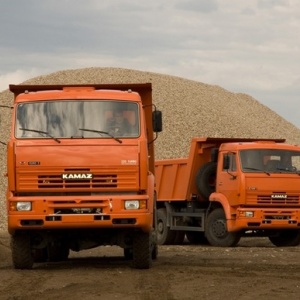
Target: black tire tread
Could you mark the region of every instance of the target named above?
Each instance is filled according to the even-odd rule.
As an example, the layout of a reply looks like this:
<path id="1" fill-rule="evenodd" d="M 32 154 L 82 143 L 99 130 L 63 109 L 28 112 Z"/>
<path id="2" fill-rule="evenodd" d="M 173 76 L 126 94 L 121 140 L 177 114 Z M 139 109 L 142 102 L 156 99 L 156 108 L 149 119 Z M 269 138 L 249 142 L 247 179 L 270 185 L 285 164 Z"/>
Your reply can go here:
<path id="1" fill-rule="evenodd" d="M 198 171 L 196 175 L 196 185 L 198 192 L 204 199 L 208 199 L 211 193 L 215 191 L 216 172 L 217 168 L 217 163 L 215 162 L 209 162 L 202 165 L 202 166 Z M 210 180 L 214 180 L 214 184 L 211 184 Z"/>
<path id="2" fill-rule="evenodd" d="M 31 251 L 30 235 L 24 234 L 19 233 L 12 236 L 11 237 L 11 243 L 12 259 L 13 265 L 15 269 L 31 269 L 33 265 L 34 261 Z"/>
<path id="3" fill-rule="evenodd" d="M 280 230 L 277 235 L 271 236 L 269 236 L 269 240 L 270 240 L 272 244 L 278 247 L 294 247 L 299 245 L 300 243 L 300 230 Z"/>
<path id="4" fill-rule="evenodd" d="M 208 243 L 208 241 L 206 237 L 205 236 L 204 232 L 192 231 L 187 231 L 186 234 L 187 240 L 192 244 L 198 244 L 207 245 Z"/>
<path id="5" fill-rule="evenodd" d="M 172 244 L 175 245 L 182 245 L 184 241 L 185 236 L 185 232 L 183 231 L 178 230 L 174 232 L 176 232 L 176 234 Z"/>
<path id="6" fill-rule="evenodd" d="M 148 233 L 140 232 L 135 234 L 133 242 L 133 257 L 132 264 L 134 268 L 139 269 L 149 269 L 152 265 L 152 237 L 152 233 Z"/>
<path id="7" fill-rule="evenodd" d="M 157 243 L 160 245 L 173 245 L 176 237 L 176 231 L 170 230 L 169 226 L 168 228 L 167 225 L 167 215 L 166 208 L 161 208 L 157 210 L 157 222 L 163 224 L 163 231 L 162 235 L 161 233 L 157 231 Z"/>

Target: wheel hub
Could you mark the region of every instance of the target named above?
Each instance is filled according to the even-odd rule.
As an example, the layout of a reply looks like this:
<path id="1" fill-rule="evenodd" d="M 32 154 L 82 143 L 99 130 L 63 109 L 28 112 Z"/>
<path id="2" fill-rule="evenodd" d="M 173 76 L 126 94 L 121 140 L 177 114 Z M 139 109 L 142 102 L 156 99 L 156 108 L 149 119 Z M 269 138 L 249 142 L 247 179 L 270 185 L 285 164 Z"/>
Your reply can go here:
<path id="1" fill-rule="evenodd" d="M 164 230 L 164 227 L 163 222 L 159 221 L 158 220 L 157 229 L 158 233 L 162 234 Z"/>
<path id="2" fill-rule="evenodd" d="M 215 236 L 221 238 L 219 237 L 224 237 L 226 235 L 227 231 L 226 226 L 226 222 L 223 220 L 217 220 L 213 223 L 212 230 Z"/>

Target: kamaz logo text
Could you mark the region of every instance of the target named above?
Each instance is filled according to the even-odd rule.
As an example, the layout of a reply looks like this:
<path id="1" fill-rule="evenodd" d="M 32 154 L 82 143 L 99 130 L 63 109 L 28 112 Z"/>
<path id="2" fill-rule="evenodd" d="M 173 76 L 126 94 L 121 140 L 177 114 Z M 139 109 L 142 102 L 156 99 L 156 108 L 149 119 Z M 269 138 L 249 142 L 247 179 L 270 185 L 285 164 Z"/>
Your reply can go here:
<path id="1" fill-rule="evenodd" d="M 62 179 L 65 180 L 80 180 L 93 179 L 93 174 L 89 173 L 84 173 L 72 174 L 68 173 L 70 174 L 62 174 Z"/>
<path id="2" fill-rule="evenodd" d="M 285 194 L 274 194 L 270 196 L 272 197 L 270 198 L 275 199 L 287 199 L 287 195 Z"/>

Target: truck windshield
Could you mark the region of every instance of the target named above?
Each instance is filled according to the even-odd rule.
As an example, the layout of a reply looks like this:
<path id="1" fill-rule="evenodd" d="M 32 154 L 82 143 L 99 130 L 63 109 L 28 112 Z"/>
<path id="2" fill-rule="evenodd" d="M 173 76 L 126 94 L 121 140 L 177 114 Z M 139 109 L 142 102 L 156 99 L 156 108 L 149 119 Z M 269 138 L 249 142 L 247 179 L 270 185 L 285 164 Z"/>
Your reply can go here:
<path id="1" fill-rule="evenodd" d="M 253 149 L 249 150 L 241 150 L 240 153 L 241 167 L 244 172 L 258 172 L 277 173 L 281 173 L 285 172 L 287 173 L 296 172 L 300 172 L 300 152 L 281 149 Z"/>
<path id="2" fill-rule="evenodd" d="M 140 136 L 139 114 L 138 103 L 129 103 L 124 101 L 98 100 L 56 100 L 54 101 L 42 101 L 21 103 L 17 107 L 15 133 L 16 138 L 28 139 L 35 138 L 43 139 L 56 138 L 130 138 Z M 100 131 L 107 134 L 99 134 Z"/>

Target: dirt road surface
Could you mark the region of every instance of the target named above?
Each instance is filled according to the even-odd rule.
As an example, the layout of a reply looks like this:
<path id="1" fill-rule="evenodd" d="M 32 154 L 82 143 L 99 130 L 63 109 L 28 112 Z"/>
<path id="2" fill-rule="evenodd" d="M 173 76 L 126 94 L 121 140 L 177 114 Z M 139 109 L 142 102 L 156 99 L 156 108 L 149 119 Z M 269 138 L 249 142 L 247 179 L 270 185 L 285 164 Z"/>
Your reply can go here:
<path id="1" fill-rule="evenodd" d="M 148 270 L 133 270 L 123 256 L 122 249 L 117 247 L 101 247 L 76 253 L 71 252 L 68 262 L 35 264 L 33 270 L 15 270 L 12 266 L 9 244 L 9 235 L 5 232 L 0 232 L 0 299 L 22 300 L 27 299 L 33 300 L 38 299 L 64 299 L 81 300 L 98 299 L 147 300 L 224 299 L 237 299 L 241 300 L 252 299 L 300 299 L 300 247 L 276 248 L 266 239 L 260 238 L 242 239 L 237 248 L 221 248 L 206 246 L 185 244 L 181 246 L 159 246 L 159 255 L 152 268 Z"/>

